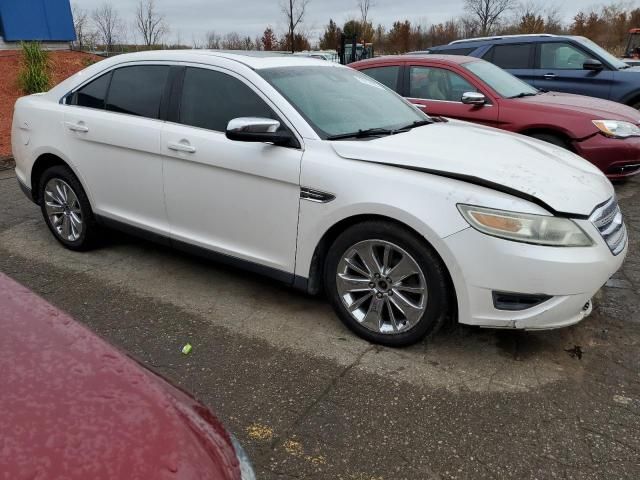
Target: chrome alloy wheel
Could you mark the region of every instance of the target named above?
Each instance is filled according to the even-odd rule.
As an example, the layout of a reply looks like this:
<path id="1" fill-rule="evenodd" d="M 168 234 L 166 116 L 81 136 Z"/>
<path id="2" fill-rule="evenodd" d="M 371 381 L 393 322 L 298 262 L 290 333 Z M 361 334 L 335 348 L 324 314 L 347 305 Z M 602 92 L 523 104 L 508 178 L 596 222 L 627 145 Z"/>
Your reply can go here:
<path id="1" fill-rule="evenodd" d="M 338 294 L 352 317 L 363 326 L 376 333 L 389 334 L 404 332 L 415 326 L 424 314 L 427 304 L 427 288 L 424 274 L 415 259 L 399 246 L 383 240 L 365 240 L 354 245 L 346 251 L 339 263 L 336 278 Z"/>
<path id="2" fill-rule="evenodd" d="M 51 178 L 45 186 L 44 193 L 45 209 L 50 223 L 59 236 L 66 241 L 75 242 L 80 238 L 83 230 L 83 223 L 81 207 L 77 196 L 71 187 L 64 181 L 58 178 Z"/>

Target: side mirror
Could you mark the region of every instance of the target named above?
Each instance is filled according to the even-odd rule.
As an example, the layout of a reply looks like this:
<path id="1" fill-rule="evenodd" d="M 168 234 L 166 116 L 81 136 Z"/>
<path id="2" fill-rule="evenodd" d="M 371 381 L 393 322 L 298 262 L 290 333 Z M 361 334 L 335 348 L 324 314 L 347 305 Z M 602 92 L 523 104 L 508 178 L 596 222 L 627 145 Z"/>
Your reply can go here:
<path id="1" fill-rule="evenodd" d="M 247 117 L 234 118 L 228 123 L 226 131 L 226 137 L 231 140 L 246 142 L 261 142 L 272 143 L 276 145 L 287 145 L 294 139 L 289 132 L 285 130 L 279 131 L 280 125 L 279 121 L 267 118 Z"/>
<path id="2" fill-rule="evenodd" d="M 461 103 L 468 105 L 474 105 L 478 106 L 481 105 L 485 105 L 487 100 L 485 96 L 481 93 L 477 92 L 467 92 L 462 95 Z"/>
<path id="3" fill-rule="evenodd" d="M 593 59 L 587 59 L 584 61 L 583 68 L 585 70 L 596 71 L 600 71 L 604 69 L 604 65 L 599 60 Z"/>

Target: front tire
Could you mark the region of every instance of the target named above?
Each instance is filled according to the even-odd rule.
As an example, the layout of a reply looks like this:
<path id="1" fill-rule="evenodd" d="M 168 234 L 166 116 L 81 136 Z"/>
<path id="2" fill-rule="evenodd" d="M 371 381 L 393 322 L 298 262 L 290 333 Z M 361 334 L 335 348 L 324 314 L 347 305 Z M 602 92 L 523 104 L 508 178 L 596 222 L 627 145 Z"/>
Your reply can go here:
<path id="1" fill-rule="evenodd" d="M 371 342 L 393 347 L 411 345 L 436 332 L 447 319 L 449 291 L 445 266 L 432 248 L 422 239 L 406 228 L 385 221 L 367 221 L 351 227 L 339 235 L 330 248 L 326 258 L 324 280 L 328 297 L 338 316 L 354 333 Z"/>
<path id="2" fill-rule="evenodd" d="M 571 150 L 568 142 L 564 139 L 557 135 L 544 133 L 538 133 L 536 134 L 531 134 L 530 137 L 543 141 L 562 148 L 567 150 Z"/>
<path id="3" fill-rule="evenodd" d="M 72 171 L 67 166 L 57 165 L 46 170 L 40 178 L 38 191 L 39 197 L 39 202 L 45 222 L 56 239 L 67 249 L 79 251 L 86 250 L 94 246 L 98 228 L 86 194 L 79 181 Z"/>

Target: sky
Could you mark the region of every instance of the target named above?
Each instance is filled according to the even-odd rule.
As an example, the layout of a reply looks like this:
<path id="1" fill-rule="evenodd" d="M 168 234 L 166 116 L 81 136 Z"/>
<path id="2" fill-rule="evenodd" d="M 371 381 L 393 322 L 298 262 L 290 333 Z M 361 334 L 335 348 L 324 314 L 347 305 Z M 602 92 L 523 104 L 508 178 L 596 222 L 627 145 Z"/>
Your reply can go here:
<path id="1" fill-rule="evenodd" d="M 179 38 L 183 44 L 191 44 L 193 39 L 202 40 L 208 31 L 214 31 L 221 35 L 234 31 L 254 38 L 262 33 L 267 25 L 271 25 L 279 35 L 286 31 L 285 22 L 280 7 L 280 0 L 156 0 L 158 10 L 164 14 L 171 30 L 169 41 L 174 41 Z M 464 0 L 373 0 L 369 16 L 376 25 L 380 23 L 388 27 L 397 19 L 405 19 L 422 24 L 440 23 L 463 13 Z M 356 0 L 310 0 L 303 27 L 313 41 L 319 37 L 320 33 L 331 18 L 339 24 L 351 18 L 360 18 Z M 537 3 L 553 4 L 559 7 L 560 14 L 565 21 L 569 21 L 576 11 L 611 2 L 607 0 L 533 0 Z M 132 21 L 138 0 L 107 0 L 128 24 L 127 31 L 133 35 Z M 90 11 L 103 4 L 106 0 L 71 0 L 81 8 Z M 627 0 L 626 4 L 640 6 L 640 0 Z"/>

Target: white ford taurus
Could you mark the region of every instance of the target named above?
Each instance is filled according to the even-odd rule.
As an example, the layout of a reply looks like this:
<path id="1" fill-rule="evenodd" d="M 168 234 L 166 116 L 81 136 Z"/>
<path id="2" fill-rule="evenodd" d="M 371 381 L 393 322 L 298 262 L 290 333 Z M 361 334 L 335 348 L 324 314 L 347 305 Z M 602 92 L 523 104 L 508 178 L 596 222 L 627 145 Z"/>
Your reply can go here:
<path id="1" fill-rule="evenodd" d="M 341 320 L 356 333 L 373 342 L 398 346 L 418 341 L 451 317 L 464 324 L 517 329 L 546 329 L 575 324 L 591 312 L 591 297 L 622 264 L 627 249 L 627 234 L 611 183 L 592 165 L 569 152 L 539 141 L 461 122 L 431 119 L 388 89 L 356 71 L 324 61 L 288 56 L 259 56 L 203 51 L 126 54 L 92 65 L 44 94 L 20 98 L 15 107 L 12 143 L 18 178 L 25 193 L 40 206 L 46 223 L 57 240 L 69 249 L 86 249 L 98 238 L 100 226 L 120 228 L 259 272 L 314 294 L 324 289 Z"/>

